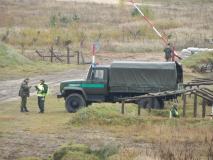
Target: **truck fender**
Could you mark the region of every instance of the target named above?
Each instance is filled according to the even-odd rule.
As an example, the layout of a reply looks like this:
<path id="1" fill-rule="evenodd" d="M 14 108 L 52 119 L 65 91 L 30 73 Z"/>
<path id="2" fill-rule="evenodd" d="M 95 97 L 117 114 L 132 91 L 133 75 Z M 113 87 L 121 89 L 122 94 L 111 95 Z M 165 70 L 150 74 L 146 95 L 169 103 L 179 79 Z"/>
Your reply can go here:
<path id="1" fill-rule="evenodd" d="M 73 91 L 73 93 L 79 93 L 80 92 L 87 102 L 87 100 L 88 98 L 86 93 L 85 92 L 83 88 L 71 87 L 64 87 L 64 93 L 66 93 L 66 91 Z"/>

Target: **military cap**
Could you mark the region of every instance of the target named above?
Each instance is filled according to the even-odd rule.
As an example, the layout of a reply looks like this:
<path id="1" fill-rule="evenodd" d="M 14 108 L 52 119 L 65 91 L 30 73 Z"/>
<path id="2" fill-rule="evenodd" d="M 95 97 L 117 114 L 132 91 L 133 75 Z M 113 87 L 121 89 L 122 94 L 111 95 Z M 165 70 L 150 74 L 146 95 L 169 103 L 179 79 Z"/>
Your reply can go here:
<path id="1" fill-rule="evenodd" d="M 41 79 L 39 80 L 45 82 L 45 80 L 43 79 Z"/>
<path id="2" fill-rule="evenodd" d="M 175 103 L 174 102 L 173 107 L 177 108 L 175 107 L 178 107 L 178 105 L 179 104 Z"/>
<path id="3" fill-rule="evenodd" d="M 28 76 L 26 79 L 25 77 L 25 80 L 29 80 Z"/>

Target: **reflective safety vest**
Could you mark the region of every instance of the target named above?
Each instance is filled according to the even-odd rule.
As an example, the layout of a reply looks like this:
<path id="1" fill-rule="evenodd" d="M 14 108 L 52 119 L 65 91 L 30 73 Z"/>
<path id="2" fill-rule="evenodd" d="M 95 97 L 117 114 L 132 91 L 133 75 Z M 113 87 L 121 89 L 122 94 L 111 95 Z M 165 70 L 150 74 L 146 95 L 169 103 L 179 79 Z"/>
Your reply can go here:
<path id="1" fill-rule="evenodd" d="M 173 117 L 172 114 L 172 110 L 174 110 L 176 115 L 178 116 L 178 114 L 177 109 L 176 111 L 173 107 L 170 111 L 170 116 L 168 117 L 172 118 Z"/>
<path id="2" fill-rule="evenodd" d="M 47 85 L 47 93 L 39 93 L 40 91 L 44 91 L 44 86 L 41 84 L 38 85 L 37 88 L 38 86 L 37 95 L 39 97 L 43 97 L 48 96 L 49 92 L 49 88 L 47 84 L 45 83 L 43 83 Z"/>

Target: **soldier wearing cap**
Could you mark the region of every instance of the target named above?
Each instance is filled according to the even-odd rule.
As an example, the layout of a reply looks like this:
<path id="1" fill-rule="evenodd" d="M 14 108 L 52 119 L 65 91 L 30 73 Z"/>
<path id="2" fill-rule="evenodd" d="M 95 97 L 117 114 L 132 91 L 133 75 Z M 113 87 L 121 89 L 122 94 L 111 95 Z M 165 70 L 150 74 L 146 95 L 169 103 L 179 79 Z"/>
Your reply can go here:
<path id="1" fill-rule="evenodd" d="M 180 118 L 178 114 L 177 107 L 178 109 L 178 106 L 176 102 L 174 105 L 173 103 L 173 107 L 170 111 L 170 118 L 175 117 L 176 118 Z"/>
<path id="2" fill-rule="evenodd" d="M 165 58 L 167 62 L 171 62 L 172 54 L 174 52 L 172 48 L 170 43 L 168 43 L 168 44 L 164 49 L 165 54 Z"/>
<path id="3" fill-rule="evenodd" d="M 37 86 L 35 86 L 36 90 L 37 90 L 38 104 L 40 111 L 37 113 L 44 113 L 44 107 L 45 97 L 48 96 L 49 88 L 47 84 L 43 82 L 45 82 L 45 81 L 44 79 L 40 79 L 40 84 Z"/>
<path id="4" fill-rule="evenodd" d="M 25 79 L 21 84 L 19 92 L 19 96 L 22 98 L 21 103 L 21 112 L 29 112 L 26 106 L 27 101 L 27 97 L 31 96 L 30 95 L 29 90 L 32 86 L 28 86 L 29 80 L 29 78 L 25 78 Z"/>

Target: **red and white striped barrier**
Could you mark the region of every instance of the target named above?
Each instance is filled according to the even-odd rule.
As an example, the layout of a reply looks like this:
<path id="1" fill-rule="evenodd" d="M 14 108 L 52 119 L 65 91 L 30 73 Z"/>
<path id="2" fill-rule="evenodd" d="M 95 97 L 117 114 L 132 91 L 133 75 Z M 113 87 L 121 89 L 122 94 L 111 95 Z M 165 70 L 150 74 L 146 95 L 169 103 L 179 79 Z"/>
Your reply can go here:
<path id="1" fill-rule="evenodd" d="M 156 29 L 145 16 L 140 10 L 135 3 L 131 0 L 132 3 L 139 12 L 150 25 L 153 29 L 159 36 L 166 44 L 167 46 L 168 44 L 168 43 L 161 35 Z M 175 56 L 179 58 L 181 61 L 182 58 L 178 56 L 178 54 L 174 51 Z"/>

